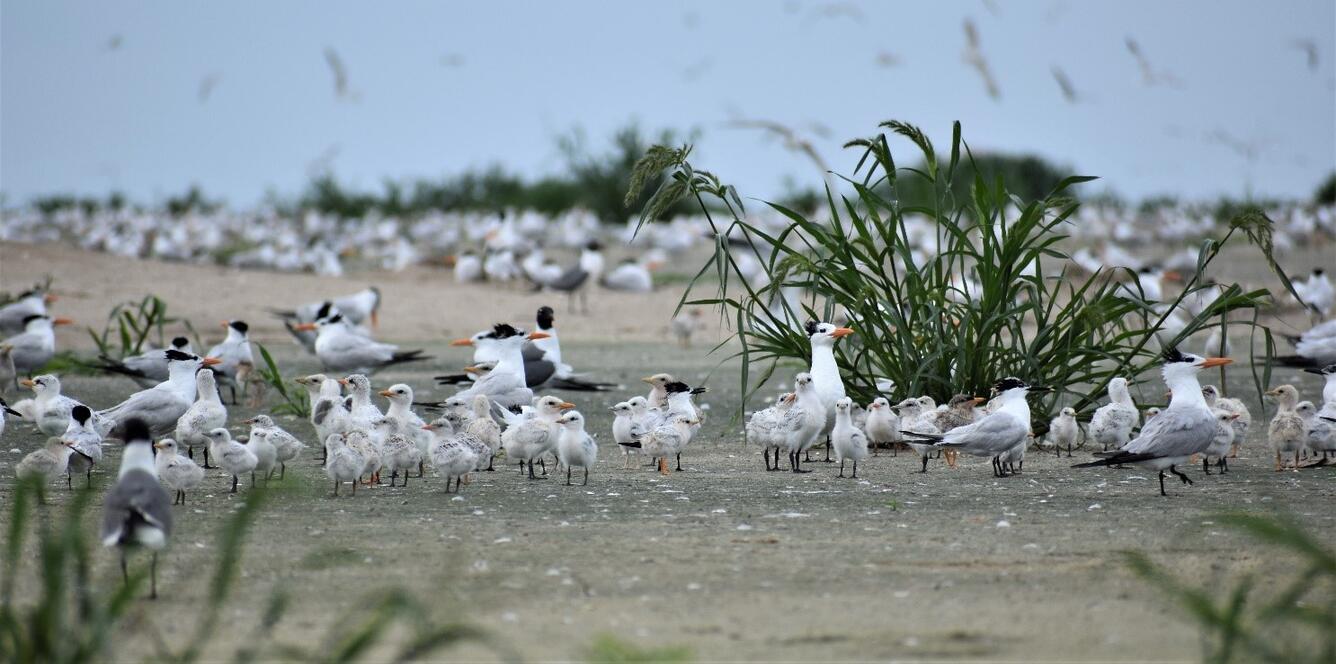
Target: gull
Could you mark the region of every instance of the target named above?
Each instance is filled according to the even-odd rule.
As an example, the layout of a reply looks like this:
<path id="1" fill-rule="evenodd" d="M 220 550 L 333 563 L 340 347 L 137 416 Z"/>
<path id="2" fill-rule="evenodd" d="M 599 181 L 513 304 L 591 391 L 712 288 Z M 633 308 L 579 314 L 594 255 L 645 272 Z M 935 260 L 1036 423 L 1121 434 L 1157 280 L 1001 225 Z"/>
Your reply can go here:
<path id="1" fill-rule="evenodd" d="M 207 352 L 207 356 L 217 358 L 220 362 L 212 369 L 221 379 L 221 383 L 228 386 L 232 397 L 232 404 L 237 405 L 236 390 L 239 372 L 245 366 L 254 367 L 254 360 L 248 336 L 248 326 L 243 320 L 223 321 L 222 325 L 227 331 L 227 336 L 221 343 L 214 346 Z"/>
<path id="2" fill-rule="evenodd" d="M 172 531 L 173 520 L 166 492 L 159 483 L 150 437 L 150 425 L 137 418 L 130 418 L 122 424 L 123 438 L 126 442 L 116 483 L 108 492 L 105 499 L 100 536 L 104 547 L 117 547 L 120 551 L 120 560 L 123 577 L 128 583 L 128 574 L 126 556 L 128 550 L 142 546 L 152 550 L 150 573 L 151 584 L 150 599 L 156 599 L 156 576 L 157 552 L 165 547 Z"/>
<path id="3" fill-rule="evenodd" d="M 196 445 L 204 446 L 204 469 L 210 469 L 209 432 L 217 428 L 225 426 L 227 421 L 227 411 L 221 400 L 216 384 L 214 375 L 207 367 L 196 371 L 196 399 L 176 421 L 175 439 L 186 445 L 190 459 L 193 459 L 193 450 Z"/>
<path id="4" fill-rule="evenodd" d="M 1203 395 L 1208 407 L 1236 415 L 1236 417 L 1231 419 L 1231 425 L 1234 430 L 1234 435 L 1230 452 L 1230 457 L 1237 457 L 1238 447 L 1244 442 L 1251 423 L 1251 414 L 1245 403 L 1241 399 L 1222 397 L 1217 387 L 1213 385 L 1207 385 L 1202 388 Z"/>
<path id="5" fill-rule="evenodd" d="M 580 298 L 582 312 L 588 315 L 588 284 L 598 280 L 604 268 L 604 258 L 601 252 L 602 246 L 598 241 L 590 241 L 583 249 L 577 263 L 555 279 L 544 284 L 546 288 L 567 293 L 569 309 L 574 310 L 576 295 Z"/>
<path id="6" fill-rule="evenodd" d="M 536 316 L 537 331 L 545 335 L 524 344 L 523 353 L 525 360 L 526 383 L 531 388 L 545 384 L 554 389 L 578 391 L 603 391 L 615 385 L 610 384 L 587 381 L 570 366 L 562 361 L 560 342 L 556 328 L 554 310 L 549 306 L 543 306 L 538 309 Z M 551 378 L 539 380 L 537 374 L 545 374 Z"/>
<path id="7" fill-rule="evenodd" d="M 867 408 L 868 413 L 864 429 L 875 453 L 884 444 L 889 444 L 893 451 L 903 438 L 900 432 L 900 422 L 899 418 L 885 397 L 878 397 L 871 402 Z"/>
<path id="8" fill-rule="evenodd" d="M 62 388 L 58 377 L 52 374 L 43 374 L 30 379 L 21 380 L 19 384 L 30 389 L 34 392 L 31 409 L 34 424 L 46 436 L 60 436 L 65 433 L 71 422 L 71 415 L 74 408 L 84 404 L 61 393 Z M 95 417 L 94 422 L 99 422 Z"/>
<path id="9" fill-rule="evenodd" d="M 1030 410 L 1027 400 L 1029 393 L 1048 391 L 1047 387 L 1030 385 L 1018 378 L 1008 376 L 993 385 L 996 407 L 970 424 L 959 426 L 942 434 L 926 434 L 907 431 L 902 432 L 908 437 L 933 441 L 936 447 L 956 447 L 966 454 L 991 457 L 994 475 L 999 478 L 1008 476 L 1002 456 L 1017 446 L 1025 444 L 1030 433 Z"/>
<path id="10" fill-rule="evenodd" d="M 459 492 L 464 478 L 476 467 L 478 461 L 476 452 L 462 437 L 469 435 L 456 433 L 450 421 L 444 418 L 439 418 L 427 426 L 435 437 L 430 450 L 430 459 L 438 474 L 446 478 L 446 493 L 450 493 L 451 480 L 455 481 L 455 493 Z M 532 462 L 530 462 L 530 472 L 532 476 Z"/>
<path id="11" fill-rule="evenodd" d="M 106 426 L 99 426 L 99 433 L 105 436 L 121 439 L 125 423 L 132 419 L 138 419 L 147 425 L 154 434 L 164 435 L 174 430 L 180 417 L 185 414 L 195 400 L 197 391 L 196 373 L 201 368 L 217 364 L 218 360 L 211 357 L 201 358 L 195 355 L 169 349 L 165 353 L 168 360 L 169 379 L 151 388 L 137 392 L 119 404 L 96 414 L 104 419 Z"/>
<path id="12" fill-rule="evenodd" d="M 138 355 L 118 360 L 99 354 L 99 360 L 103 363 L 97 367 L 107 372 L 126 375 L 142 388 L 152 387 L 168 378 L 168 363 L 164 349 L 155 348 Z M 170 348 L 185 353 L 194 354 L 190 342 L 185 336 L 173 338 Z"/>
<path id="13" fill-rule="evenodd" d="M 251 425 L 251 436 L 255 435 L 257 431 L 263 431 L 267 441 L 275 448 L 276 460 L 280 467 L 280 481 L 285 478 L 285 465 L 287 461 L 295 460 L 305 446 L 301 441 L 278 425 L 268 415 L 258 414 L 244 422 Z"/>
<path id="14" fill-rule="evenodd" d="M 293 326 L 296 331 L 318 330 L 315 346 L 315 351 L 326 370 L 343 373 L 353 372 L 367 374 L 390 365 L 432 359 L 422 355 L 423 350 L 400 351 L 398 346 L 378 342 L 354 332 L 341 314 L 335 314 L 329 318 L 312 323 L 303 323 Z"/>
<path id="15" fill-rule="evenodd" d="M 16 373 L 30 374 L 46 365 L 55 355 L 55 343 L 54 326 L 73 324 L 73 320 L 66 318 L 53 318 L 43 315 L 31 315 L 23 319 L 23 332 L 3 340 L 3 344 L 11 348 L 10 353 Z"/>
<path id="16" fill-rule="evenodd" d="M 70 456 L 67 468 L 67 487 L 70 483 L 70 476 L 75 473 L 84 473 L 86 477 L 86 487 L 91 488 L 91 469 L 103 459 L 102 438 L 97 432 L 92 419 L 92 412 L 86 405 L 80 404 L 72 408 L 68 427 L 60 438 L 70 445 L 73 452 Z"/>
<path id="17" fill-rule="evenodd" d="M 1093 415 L 1089 427 L 1089 435 L 1093 440 L 1101 445 L 1103 451 L 1120 448 L 1130 440 L 1132 430 L 1138 423 L 1140 415 L 1129 394 L 1127 379 L 1116 375 L 1108 384 L 1109 403 L 1097 409 Z"/>
<path id="18" fill-rule="evenodd" d="M 1081 432 L 1079 424 L 1075 417 L 1076 413 L 1072 407 L 1064 407 L 1059 414 L 1050 421 L 1049 432 L 1049 440 L 1053 443 L 1056 453 L 1061 456 L 1062 447 L 1066 447 L 1068 457 L 1070 457 L 1073 444 L 1077 442 Z"/>
<path id="19" fill-rule="evenodd" d="M 25 329 L 25 320 L 32 316 L 47 316 L 47 305 L 52 303 L 58 298 L 53 294 L 47 292 L 42 289 L 32 289 L 19 294 L 16 299 L 0 308 L 0 334 L 10 335 L 20 333 Z"/>
<path id="20" fill-rule="evenodd" d="M 1282 457 L 1286 454 L 1293 453 L 1293 470 L 1298 471 L 1300 452 L 1305 448 L 1307 439 L 1307 426 L 1298 408 L 1300 404 L 1298 391 L 1291 385 L 1282 385 L 1266 392 L 1266 396 L 1274 398 L 1278 403 L 1278 410 L 1268 426 L 1268 441 L 1275 453 L 1276 461 L 1276 471 L 1285 470 L 1285 463 Z M 1308 404 L 1308 409 L 1312 410 L 1312 403 L 1302 402 Z"/>
<path id="21" fill-rule="evenodd" d="M 67 442 L 58 437 L 49 437 L 45 446 L 28 454 L 19 461 L 14 467 L 16 477 L 20 480 L 36 480 L 44 484 L 48 484 L 57 477 L 67 474 L 67 464 L 72 452 L 73 443 Z"/>
<path id="22" fill-rule="evenodd" d="M 504 323 L 493 325 L 492 330 L 468 339 L 458 339 L 451 342 L 451 346 L 473 346 L 478 343 L 495 350 L 498 356 L 497 364 L 488 374 L 480 378 L 470 387 L 457 393 L 458 397 L 469 399 L 478 394 L 486 395 L 495 405 L 502 409 L 527 405 L 533 400 L 533 392 L 527 385 L 522 347 L 526 339 L 531 341 L 546 338 L 546 333 L 536 331 L 527 335 L 521 330 Z"/>
<path id="23" fill-rule="evenodd" d="M 840 464 L 840 472 L 838 477 L 843 477 L 845 459 L 851 459 L 853 463 L 851 479 L 857 479 L 857 463 L 868 456 L 868 440 L 866 435 L 853 424 L 852 415 L 853 401 L 846 396 L 835 403 L 836 415 L 836 420 L 831 436 L 832 445 L 836 458 Z"/>
<path id="24" fill-rule="evenodd" d="M 401 421 L 387 414 L 372 423 L 377 432 L 383 439 L 382 456 L 385 467 L 391 470 L 391 487 L 395 486 L 401 470 L 403 474 L 403 486 L 407 485 L 410 469 L 418 468 L 420 474 L 423 456 L 410 432 L 426 434 L 424 423 L 414 428 L 405 428 Z"/>
<path id="25" fill-rule="evenodd" d="M 636 411 L 628 400 L 613 405 L 609 410 L 614 413 L 614 420 L 612 424 L 612 433 L 614 441 L 618 444 L 622 452 L 624 459 L 623 469 L 631 469 L 634 457 L 640 450 L 630 444 L 644 435 L 643 425 L 638 420 Z M 767 470 L 769 464 L 767 459 Z"/>
<path id="26" fill-rule="evenodd" d="M 747 440 L 758 444 L 763 450 L 763 457 L 766 471 L 771 472 L 780 470 L 779 461 L 779 450 L 786 445 L 785 434 L 788 430 L 785 422 L 796 399 L 795 393 L 787 393 L 779 396 L 773 405 L 762 410 L 754 412 L 748 420 L 745 430 Z M 620 406 L 624 406 L 628 415 L 634 412 L 629 403 L 623 402 Z M 614 436 L 618 434 L 617 422 L 622 421 L 621 413 L 614 423 Z M 629 416 L 625 419 L 632 427 L 637 423 Z M 775 457 L 772 465 L 770 455 L 772 449 Z M 628 431 L 627 439 L 635 437 Z"/>
<path id="27" fill-rule="evenodd" d="M 221 467 L 228 474 L 232 476 L 233 481 L 229 493 L 236 493 L 238 488 L 239 476 L 243 474 L 252 473 L 252 488 L 254 488 L 254 477 L 253 473 L 257 466 L 258 460 L 256 454 L 245 445 L 232 439 L 227 429 L 219 427 L 207 432 L 206 436 L 212 449 L 212 456 L 217 459 Z"/>
<path id="28" fill-rule="evenodd" d="M 1232 423 L 1239 415 L 1218 409 L 1212 409 L 1216 420 L 1216 432 L 1209 447 L 1202 453 L 1204 474 L 1211 475 L 1209 457 L 1217 457 L 1216 464 L 1222 474 L 1228 472 L 1227 459 L 1233 446 L 1236 434 Z"/>
<path id="29" fill-rule="evenodd" d="M 535 458 L 541 461 L 542 455 L 555 449 L 559 432 L 557 421 L 564 410 L 573 409 L 575 405 L 552 396 L 544 396 L 538 400 L 530 416 L 521 416 L 501 433 L 501 444 L 506 453 L 506 458 L 520 462 L 522 474 L 527 461 L 529 480 L 546 479 L 534 475 L 533 466 Z"/>
<path id="30" fill-rule="evenodd" d="M 583 487 L 588 483 L 589 468 L 596 463 L 598 448 L 594 438 L 585 431 L 583 416 L 577 411 L 572 410 L 562 415 L 557 421 L 560 427 L 556 449 L 559 462 L 566 467 L 567 473 L 566 485 L 571 486 L 571 475 L 573 466 L 584 469 Z"/>
<path id="31" fill-rule="evenodd" d="M 365 464 L 365 460 L 361 453 L 348 445 L 346 433 L 332 433 L 324 440 L 324 446 L 327 452 L 327 459 L 324 467 L 326 475 L 334 482 L 333 496 L 337 498 L 340 484 L 347 482 L 352 482 L 352 493 L 355 497 L 356 489 Z"/>
<path id="32" fill-rule="evenodd" d="M 174 491 L 173 505 L 179 504 L 184 505 L 186 500 L 186 491 L 196 488 L 204 479 L 204 470 L 189 458 L 180 455 L 176 441 L 170 438 L 164 438 L 153 446 L 157 451 L 155 458 L 155 467 L 158 476 L 167 487 Z"/>
<path id="33" fill-rule="evenodd" d="M 853 329 L 846 327 L 838 327 L 827 322 L 809 321 L 805 327 L 809 340 L 811 352 L 811 363 L 809 373 L 816 393 L 827 410 L 827 420 L 821 434 L 828 437 L 833 429 L 835 417 L 835 403 L 840 399 L 845 397 L 845 388 L 834 353 L 834 345 L 840 339 L 854 333 Z M 827 451 L 828 460 L 830 451 L 828 444 Z"/>
<path id="34" fill-rule="evenodd" d="M 1164 487 L 1165 469 L 1177 476 L 1186 484 L 1192 484 L 1191 479 L 1177 470 L 1177 466 L 1187 463 L 1192 455 L 1202 453 L 1209 447 L 1215 436 L 1217 423 L 1214 413 L 1206 404 L 1197 375 L 1203 369 L 1226 365 L 1233 361 L 1228 358 L 1213 357 L 1207 358 L 1170 349 L 1165 352 L 1162 376 L 1171 393 L 1169 404 L 1152 420 L 1144 425 L 1137 436 L 1118 450 L 1097 461 L 1072 466 L 1076 468 L 1130 464 L 1157 470 L 1159 474 L 1161 496 L 1167 496 Z"/>

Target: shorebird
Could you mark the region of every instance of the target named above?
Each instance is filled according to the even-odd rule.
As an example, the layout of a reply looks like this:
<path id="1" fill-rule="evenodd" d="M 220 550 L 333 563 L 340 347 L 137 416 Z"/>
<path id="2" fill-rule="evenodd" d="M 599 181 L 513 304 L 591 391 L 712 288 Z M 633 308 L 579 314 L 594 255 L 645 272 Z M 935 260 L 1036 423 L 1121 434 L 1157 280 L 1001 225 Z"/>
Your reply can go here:
<path id="1" fill-rule="evenodd" d="M 122 440 L 126 442 L 117 481 L 106 494 L 100 535 L 104 547 L 118 547 L 123 578 L 128 582 L 127 551 L 141 546 L 152 550 L 150 570 L 151 587 L 149 599 L 156 599 L 156 565 L 159 551 L 165 548 L 172 531 L 173 520 L 166 492 L 158 482 L 148 424 L 137 418 L 131 418 L 122 423 Z"/>

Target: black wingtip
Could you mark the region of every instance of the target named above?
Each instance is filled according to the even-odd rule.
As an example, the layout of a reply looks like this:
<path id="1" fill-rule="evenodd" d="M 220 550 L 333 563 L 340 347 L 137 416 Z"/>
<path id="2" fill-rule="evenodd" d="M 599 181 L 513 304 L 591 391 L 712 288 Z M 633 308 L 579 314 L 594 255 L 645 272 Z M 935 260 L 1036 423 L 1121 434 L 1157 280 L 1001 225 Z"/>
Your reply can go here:
<path id="1" fill-rule="evenodd" d="M 1294 368 L 1299 368 L 1318 367 L 1317 361 L 1310 358 L 1297 355 L 1290 355 L 1288 356 L 1275 356 L 1271 358 L 1270 363 L 1273 366 L 1278 366 Z"/>
<path id="2" fill-rule="evenodd" d="M 395 352 L 388 364 L 402 363 L 433 359 L 433 357 L 421 355 L 425 351 L 421 350 L 414 350 L 410 351 Z"/>
<path id="3" fill-rule="evenodd" d="M 618 443 L 620 446 L 630 448 L 642 448 L 642 443 L 638 441 L 634 441 L 627 443 Z"/>

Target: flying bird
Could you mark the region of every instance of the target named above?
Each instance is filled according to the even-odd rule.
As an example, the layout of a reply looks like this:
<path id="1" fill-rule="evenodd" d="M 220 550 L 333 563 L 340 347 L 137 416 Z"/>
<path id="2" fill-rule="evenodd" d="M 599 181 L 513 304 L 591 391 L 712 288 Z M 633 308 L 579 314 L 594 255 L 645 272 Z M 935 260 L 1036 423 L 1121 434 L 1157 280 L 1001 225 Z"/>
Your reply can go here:
<path id="1" fill-rule="evenodd" d="M 350 88 L 346 66 L 337 52 L 331 47 L 325 47 L 324 56 L 334 78 L 335 94 L 336 98 L 346 100 L 356 100 L 359 96 Z"/>
<path id="2" fill-rule="evenodd" d="M 119 49 L 123 43 L 123 36 L 119 34 L 114 34 L 106 41 L 104 49 L 107 51 L 114 51 Z"/>
<path id="3" fill-rule="evenodd" d="M 984 57 L 980 49 L 980 41 L 977 29 L 972 19 L 966 18 L 963 23 L 967 41 L 966 48 L 962 56 L 965 63 L 976 70 L 982 79 L 989 96 L 995 100 L 1000 98 L 1001 94 L 988 62 Z"/>
<path id="4" fill-rule="evenodd" d="M 1182 80 L 1168 71 L 1156 71 L 1142 50 L 1138 42 L 1130 36 L 1126 36 L 1125 41 L 1126 47 L 1135 60 L 1141 72 L 1144 84 L 1148 86 L 1154 86 L 1162 83 L 1174 87 L 1182 87 Z"/>
<path id="5" fill-rule="evenodd" d="M 214 72 L 206 75 L 201 79 L 198 90 L 197 96 L 200 103 L 207 102 L 213 91 L 221 80 L 221 73 Z"/>
<path id="6" fill-rule="evenodd" d="M 1052 68 L 1053 77 L 1060 88 L 1066 101 L 1070 103 L 1076 103 L 1080 100 L 1075 88 L 1071 81 L 1064 71 L 1059 67 L 1055 65 Z"/>
<path id="7" fill-rule="evenodd" d="M 1315 41 L 1311 39 L 1295 39 L 1290 43 L 1293 47 L 1304 52 L 1306 59 L 1307 66 L 1310 71 L 1317 71 L 1319 64 L 1319 54 L 1318 47 Z"/>
<path id="8" fill-rule="evenodd" d="M 880 50 L 875 57 L 875 63 L 879 66 L 885 68 L 892 68 L 902 64 L 902 59 L 897 54 L 884 50 Z"/>
<path id="9" fill-rule="evenodd" d="M 830 170 L 813 145 L 796 130 L 779 122 L 769 120 L 740 118 L 730 121 L 728 125 L 736 128 L 759 129 L 768 135 L 780 138 L 787 149 L 799 152 L 807 156 L 824 173 Z"/>

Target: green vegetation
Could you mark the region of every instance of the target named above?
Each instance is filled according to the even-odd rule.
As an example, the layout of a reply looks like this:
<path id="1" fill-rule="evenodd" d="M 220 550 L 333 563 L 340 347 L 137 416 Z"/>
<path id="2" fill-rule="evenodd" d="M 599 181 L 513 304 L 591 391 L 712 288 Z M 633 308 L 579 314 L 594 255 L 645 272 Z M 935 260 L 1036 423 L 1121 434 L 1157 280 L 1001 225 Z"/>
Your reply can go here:
<path id="1" fill-rule="evenodd" d="M 308 393 L 303 389 L 292 389 L 282 375 L 268 350 L 261 344 L 256 344 L 265 366 L 258 368 L 263 381 L 278 394 L 283 402 L 275 407 L 270 411 L 277 415 L 288 414 L 303 418 L 309 418 L 311 411 L 311 405 Z"/>
<path id="2" fill-rule="evenodd" d="M 591 646 L 586 660 L 592 664 L 618 664 L 683 663 L 693 661 L 691 650 L 685 647 L 642 648 L 607 634 L 597 637 Z"/>
<path id="3" fill-rule="evenodd" d="M 1127 552 L 1126 560 L 1133 572 L 1174 599 L 1202 628 L 1203 661 L 1222 664 L 1230 662 L 1316 663 L 1336 661 L 1336 553 L 1293 522 L 1267 515 L 1231 514 L 1215 519 L 1227 526 L 1242 531 L 1267 548 L 1255 555 L 1290 561 L 1299 572 L 1287 579 L 1266 579 L 1259 589 L 1258 578 L 1246 574 L 1225 589 L 1217 582 L 1204 589 L 1178 578 L 1139 552 Z"/>
<path id="4" fill-rule="evenodd" d="M 1222 284 L 1215 301 L 1173 336 L 1163 332 L 1171 308 L 1210 287 L 1202 276 L 1224 245 L 1239 234 L 1258 246 L 1286 287 L 1290 284 L 1271 257 L 1270 221 L 1256 212 L 1236 218 L 1222 238 L 1201 243 L 1195 273 L 1177 299 L 1158 306 L 1144 300 L 1129 269 L 1102 270 L 1086 277 L 1070 274 L 1068 256 L 1060 249 L 1064 228 L 1078 207 L 1068 188 L 1095 178 L 1064 177 L 1039 198 L 1027 200 L 1013 194 L 1000 176 L 987 180 L 955 124 L 948 157 L 940 158 L 930 140 L 917 127 L 892 120 L 881 125 L 888 132 L 847 144 L 862 155 L 854 175 L 844 179 L 852 194 L 827 191 L 825 211 L 810 217 L 779 204 L 770 204 L 790 222 L 775 236 L 746 221 L 736 190 L 687 162 L 692 148 L 653 147 L 639 164 L 632 182 L 647 182 L 649 174 L 670 173 L 645 206 L 642 225 L 682 199 L 696 201 L 720 238 L 745 239 L 744 249 L 719 239 L 714 252 L 684 293 L 681 304 L 715 306 L 732 324 L 741 347 L 743 388 L 748 388 L 754 364 L 762 367 L 755 390 L 785 361 L 808 362 L 809 346 L 802 322 L 845 315 L 858 333 L 837 345 L 837 357 L 851 392 L 864 402 L 876 396 L 876 379 L 890 378 L 899 394 L 929 394 L 941 402 L 958 393 L 986 394 L 994 381 L 1008 374 L 1056 389 L 1035 408 L 1035 433 L 1042 434 L 1057 403 L 1070 403 L 1079 411 L 1092 408 L 1114 375 L 1135 378 L 1159 362 L 1160 334 L 1172 346 L 1231 312 L 1253 313 L 1269 301 L 1267 291 Z M 771 277 L 767 284 L 752 284 L 742 279 L 736 252 L 749 251 Z M 921 155 L 922 167 L 899 168 L 888 144 L 894 138 L 907 139 Z M 713 297 L 693 298 L 693 289 L 711 272 L 719 280 Z M 926 222 L 934 238 L 911 238 L 910 226 Z M 787 300 L 784 289 L 798 289 L 807 294 L 801 303 Z M 921 203 L 908 203 L 901 190 L 914 190 Z M 1269 331 L 1244 322 L 1265 337 L 1270 347 Z M 725 211 L 716 215 L 707 200 Z"/>
<path id="5" fill-rule="evenodd" d="M 166 347 L 165 326 L 180 323 L 186 327 L 199 346 L 199 339 L 189 321 L 167 316 L 167 304 L 160 298 L 150 294 L 138 302 L 117 303 L 111 310 L 101 332 L 88 327 L 88 332 L 98 350 L 98 355 L 118 359 L 143 353 L 146 343 L 152 343 L 161 348 Z"/>

